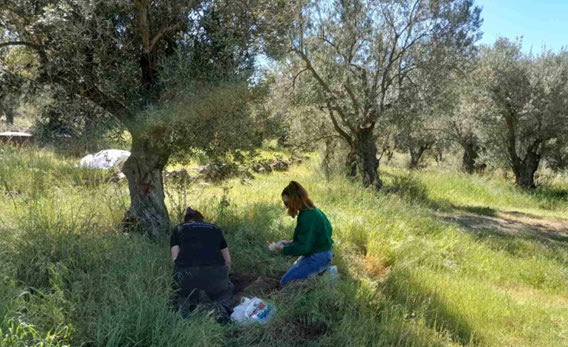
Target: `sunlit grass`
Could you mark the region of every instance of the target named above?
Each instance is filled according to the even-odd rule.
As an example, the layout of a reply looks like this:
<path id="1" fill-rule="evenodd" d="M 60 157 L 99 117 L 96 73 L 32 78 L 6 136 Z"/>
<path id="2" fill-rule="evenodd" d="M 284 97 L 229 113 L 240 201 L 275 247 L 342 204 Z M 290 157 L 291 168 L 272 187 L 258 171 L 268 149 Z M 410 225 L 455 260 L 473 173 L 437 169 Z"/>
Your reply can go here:
<path id="1" fill-rule="evenodd" d="M 512 211 L 561 220 L 568 210 L 563 182 L 535 193 L 521 192 L 502 179 L 431 171 L 409 174 L 406 170 L 390 168 L 383 172 L 387 188 L 378 194 L 340 176 L 332 176 L 328 182 L 321 173 L 315 157 L 287 172 L 261 175 L 243 185 L 238 178 L 219 185 L 191 185 L 184 201 L 179 187 L 169 185 L 167 202 L 174 223 L 178 222 L 185 203 L 201 210 L 207 218 L 221 225 L 232 251 L 235 272 L 280 277 L 292 260 L 267 251 L 265 243 L 291 236 L 295 221 L 286 215 L 279 194 L 292 178 L 306 186 L 316 204 L 328 215 L 334 227 L 335 251 L 341 279 L 333 285 L 324 277 L 312 285 L 286 289 L 270 298 L 278 308 L 276 318 L 266 327 L 242 328 L 220 325 L 203 316 L 184 321 L 167 310 L 171 269 L 166 238 L 153 242 L 141 236 L 121 233 L 117 227 L 128 201 L 126 184 L 97 183 L 98 173 L 76 169 L 73 162 L 44 150 L 1 150 L 1 188 L 0 207 L 0 345 L 56 344 L 121 346 L 130 345 L 348 345 L 488 345 L 561 346 L 567 343 L 568 299 L 568 248 L 565 241 L 467 230 L 443 216 L 466 213 L 491 215 Z"/>

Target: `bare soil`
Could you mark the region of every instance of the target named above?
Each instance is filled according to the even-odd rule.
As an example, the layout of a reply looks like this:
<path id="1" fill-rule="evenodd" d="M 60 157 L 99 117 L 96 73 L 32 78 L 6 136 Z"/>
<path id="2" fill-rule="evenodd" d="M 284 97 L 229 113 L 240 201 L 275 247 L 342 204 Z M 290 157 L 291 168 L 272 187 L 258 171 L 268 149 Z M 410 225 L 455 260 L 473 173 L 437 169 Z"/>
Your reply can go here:
<path id="1" fill-rule="evenodd" d="M 490 215 L 470 213 L 448 213 L 440 214 L 441 218 L 449 222 L 455 223 L 464 229 L 472 233 L 489 232 L 494 232 L 510 236 L 517 236 L 532 237 L 562 241 L 568 241 L 568 220 L 556 220 L 517 211 L 497 211 Z"/>
<path id="2" fill-rule="evenodd" d="M 270 296 L 273 293 L 281 288 L 279 279 L 265 276 L 259 276 L 254 273 L 236 273 L 230 275 L 230 279 L 235 287 L 235 296 L 240 302 L 240 298 L 244 296 L 249 297 L 253 296 L 264 297 Z"/>

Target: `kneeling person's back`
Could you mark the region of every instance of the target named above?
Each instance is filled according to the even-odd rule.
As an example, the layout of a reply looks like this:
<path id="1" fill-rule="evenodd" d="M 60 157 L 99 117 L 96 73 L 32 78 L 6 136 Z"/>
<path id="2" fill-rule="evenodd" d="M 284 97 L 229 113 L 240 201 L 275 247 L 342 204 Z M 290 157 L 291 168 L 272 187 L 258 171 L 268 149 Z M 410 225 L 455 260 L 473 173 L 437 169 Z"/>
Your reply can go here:
<path id="1" fill-rule="evenodd" d="M 179 267 L 211 266 L 218 265 L 226 265 L 221 250 L 227 249 L 227 244 L 221 231 L 218 227 L 210 223 L 194 221 L 190 221 L 181 224 L 173 231 L 170 243 L 171 248 L 178 246 L 180 250 L 174 260 L 175 265 Z"/>
<path id="2" fill-rule="evenodd" d="M 228 311 L 230 310 L 230 301 L 233 287 L 228 276 L 231 261 L 228 247 L 221 230 L 213 224 L 204 222 L 200 212 L 188 208 L 186 212 L 185 221 L 172 230 L 170 242 L 172 259 L 174 263 L 174 282 L 176 289 L 178 307 L 182 309 L 186 308 L 190 310 L 199 303 L 200 297 L 199 292 L 204 291 L 210 299 L 218 303 Z"/>

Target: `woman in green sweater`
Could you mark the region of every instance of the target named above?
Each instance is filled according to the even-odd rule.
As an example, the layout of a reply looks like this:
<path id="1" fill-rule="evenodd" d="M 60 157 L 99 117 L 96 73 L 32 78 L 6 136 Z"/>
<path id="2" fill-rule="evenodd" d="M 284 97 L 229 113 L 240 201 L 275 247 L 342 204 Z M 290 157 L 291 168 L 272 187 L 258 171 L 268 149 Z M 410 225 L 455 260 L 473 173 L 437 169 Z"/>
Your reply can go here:
<path id="1" fill-rule="evenodd" d="M 319 274 L 327 269 L 333 257 L 333 253 L 331 250 L 333 243 L 332 236 L 332 228 L 330 222 L 322 211 L 314 206 L 313 202 L 309 199 L 307 191 L 297 182 L 293 181 L 282 191 L 282 198 L 283 202 L 287 208 L 289 215 L 293 218 L 297 216 L 297 224 L 294 231 L 293 239 L 281 241 L 277 244 L 276 248 L 281 250 L 284 255 L 301 256 L 294 264 L 284 275 L 280 281 L 283 286 L 292 281 L 305 279 L 312 275 Z"/>

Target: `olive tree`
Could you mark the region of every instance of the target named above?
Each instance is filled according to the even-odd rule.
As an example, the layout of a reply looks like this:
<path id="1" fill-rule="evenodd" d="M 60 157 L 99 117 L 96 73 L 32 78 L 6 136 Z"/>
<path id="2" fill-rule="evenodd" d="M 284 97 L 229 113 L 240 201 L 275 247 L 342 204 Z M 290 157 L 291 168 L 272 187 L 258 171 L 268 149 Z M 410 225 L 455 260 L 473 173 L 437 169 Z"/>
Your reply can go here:
<path id="1" fill-rule="evenodd" d="M 561 151 L 568 135 L 568 52 L 553 53 L 548 51 L 536 56 L 524 54 L 521 50 L 521 44 L 504 39 L 499 39 L 494 46 L 483 50 L 478 68 L 474 75 L 485 97 L 479 105 L 484 110 L 483 125 L 484 141 L 497 156 L 506 160 L 514 173 L 518 186 L 525 188 L 535 188 L 534 175 L 543 159 L 558 157 L 556 152 Z"/>
<path id="2" fill-rule="evenodd" d="M 437 145 L 440 151 L 444 137 L 444 133 L 438 130 L 442 125 L 444 120 L 448 115 L 453 113 L 456 106 L 454 99 L 455 91 L 452 87 L 456 75 L 452 70 L 432 68 L 416 70 L 410 74 L 410 79 L 400 89 L 398 102 L 393 109 L 393 122 L 397 127 L 395 138 L 397 148 L 407 151 L 410 155 L 409 169 L 417 169 L 424 153 Z M 437 61 L 431 63 L 436 66 Z"/>
<path id="3" fill-rule="evenodd" d="M 437 130 L 446 140 L 458 145 L 463 150 L 461 170 L 466 173 L 471 174 L 475 172 L 475 168 L 476 160 L 479 158 L 482 147 L 482 143 L 479 137 L 479 133 L 482 126 L 481 122 L 483 113 L 480 109 L 480 101 L 481 95 L 472 78 L 473 70 L 473 66 L 468 67 L 464 67 L 460 73 L 456 74 L 451 82 L 447 87 L 448 92 L 447 97 L 447 102 L 453 105 L 450 110 L 450 112 L 442 113 L 438 123 Z"/>
<path id="4" fill-rule="evenodd" d="M 248 98 L 247 79 L 252 75 L 255 55 L 262 49 L 270 53 L 278 51 L 278 26 L 282 21 L 275 15 L 281 12 L 285 22 L 286 12 L 280 10 L 287 2 L 258 0 L 238 1 L 204 0 L 172 1 L 158 0 L 5 0 L 0 3 L 0 26 L 12 35 L 9 39 L 0 43 L 0 48 L 19 46 L 35 51 L 40 65 L 35 83 L 57 85 L 73 96 L 80 97 L 112 115 L 130 132 L 132 139 L 131 155 L 122 168 L 128 180 L 131 202 L 128 217 L 146 230 L 165 230 L 170 224 L 164 200 L 162 172 L 171 154 L 179 149 L 200 146 L 211 152 L 216 145 L 224 148 L 244 142 L 235 140 L 234 130 L 246 130 L 234 119 L 247 115 L 243 107 Z M 224 119 L 233 121 L 232 125 L 225 124 Z"/>
<path id="5" fill-rule="evenodd" d="M 290 31 L 290 47 L 292 55 L 288 59 L 288 65 L 295 70 L 296 79 L 311 86 L 314 91 L 315 100 L 326 113 L 334 129 L 350 147 L 346 162 L 350 176 L 360 174 L 364 185 L 380 188 L 382 184 L 378 174 L 377 143 L 376 127 L 394 105 L 398 102 L 402 86 L 411 80 L 412 71 L 434 67 L 430 62 L 437 60 L 436 68 L 452 68 L 456 63 L 455 57 L 466 53 L 477 39 L 480 22 L 480 9 L 474 6 L 472 0 L 394 0 L 314 1 L 306 0 L 298 2 L 294 12 L 295 24 Z"/>

